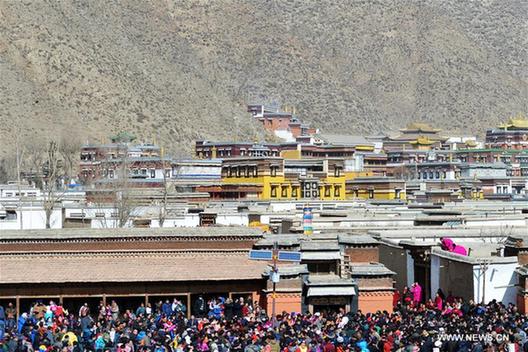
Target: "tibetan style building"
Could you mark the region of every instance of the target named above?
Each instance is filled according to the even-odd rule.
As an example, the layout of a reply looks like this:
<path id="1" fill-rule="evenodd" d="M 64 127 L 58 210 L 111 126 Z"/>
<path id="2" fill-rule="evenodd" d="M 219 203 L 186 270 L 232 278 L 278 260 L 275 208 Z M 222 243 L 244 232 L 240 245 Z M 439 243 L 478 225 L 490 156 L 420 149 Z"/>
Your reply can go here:
<path id="1" fill-rule="evenodd" d="M 422 150 L 439 149 L 448 139 L 448 137 L 441 136 L 439 133 L 441 130 L 432 127 L 425 123 L 413 123 L 405 128 L 400 130 L 401 134 L 397 136 L 390 137 L 386 137 L 383 142 L 383 146 L 386 151 L 397 150 L 415 149 Z"/>
<path id="2" fill-rule="evenodd" d="M 528 119 L 519 114 L 518 116 L 510 118 L 507 122 L 499 126 L 495 129 L 487 130 L 486 135 L 485 144 L 487 148 L 514 149 L 528 149 Z"/>

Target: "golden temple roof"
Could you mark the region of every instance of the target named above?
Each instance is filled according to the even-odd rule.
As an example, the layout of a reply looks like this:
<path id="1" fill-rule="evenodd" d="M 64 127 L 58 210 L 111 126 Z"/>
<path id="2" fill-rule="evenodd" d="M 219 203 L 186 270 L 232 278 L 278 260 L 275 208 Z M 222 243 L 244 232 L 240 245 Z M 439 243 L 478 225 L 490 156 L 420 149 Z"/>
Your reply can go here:
<path id="1" fill-rule="evenodd" d="M 510 117 L 510 119 L 504 124 L 498 126 L 502 129 L 514 128 L 519 129 L 528 129 L 528 119 L 521 114 L 519 113 L 518 115 L 514 117 Z"/>
<path id="2" fill-rule="evenodd" d="M 477 146 L 477 142 L 473 140 L 468 140 L 465 142 L 466 146 L 471 147 L 475 147 Z"/>
<path id="3" fill-rule="evenodd" d="M 431 145 L 435 143 L 435 142 L 426 137 L 422 136 L 419 136 L 415 141 L 411 141 L 410 144 L 417 145 Z"/>
<path id="4" fill-rule="evenodd" d="M 441 129 L 437 129 L 430 126 L 429 124 L 425 123 L 417 122 L 415 122 L 410 124 L 405 128 L 399 130 L 402 132 L 415 132 L 432 133 L 436 133 L 441 131 Z"/>

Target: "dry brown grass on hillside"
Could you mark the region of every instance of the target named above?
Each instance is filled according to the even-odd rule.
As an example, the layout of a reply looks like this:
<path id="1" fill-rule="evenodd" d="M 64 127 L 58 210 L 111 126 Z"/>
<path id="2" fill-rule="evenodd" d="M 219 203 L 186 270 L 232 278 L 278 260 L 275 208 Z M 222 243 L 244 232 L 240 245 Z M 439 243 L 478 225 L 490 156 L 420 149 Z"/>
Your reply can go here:
<path id="1" fill-rule="evenodd" d="M 173 153 L 184 154 L 191 150 L 193 140 L 201 138 L 229 139 L 242 136 L 252 140 L 263 137 L 244 111 L 246 102 L 275 101 L 295 107 L 301 117 L 328 132 L 369 133 L 398 128 L 413 120 L 426 120 L 447 130 L 462 133 L 480 133 L 512 114 L 527 110 L 528 3 L 522 0 L 470 1 L 446 0 L 413 1 L 409 0 L 385 1 L 274 0 L 270 1 L 221 0 L 213 1 L 142 1 L 100 2 L 42 1 L 0 1 L 0 138 L 4 151 L 12 150 L 15 125 L 29 140 L 38 135 L 49 136 L 79 134 L 82 139 L 102 140 L 118 130 L 130 130 L 143 139 L 157 139 Z"/>

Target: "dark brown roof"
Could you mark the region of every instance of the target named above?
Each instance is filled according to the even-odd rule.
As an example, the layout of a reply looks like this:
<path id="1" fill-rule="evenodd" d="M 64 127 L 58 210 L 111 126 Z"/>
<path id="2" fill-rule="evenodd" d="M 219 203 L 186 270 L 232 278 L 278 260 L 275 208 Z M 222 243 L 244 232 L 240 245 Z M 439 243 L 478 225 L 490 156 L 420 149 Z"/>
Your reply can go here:
<path id="1" fill-rule="evenodd" d="M 145 282 L 168 281 L 208 281 L 261 279 L 268 263 L 249 260 L 247 251 L 227 250 L 207 251 L 195 250 L 177 251 L 90 252 L 82 253 L 40 253 L 36 254 L 18 253 L 1 253 L 0 258 L 0 284 L 40 283 L 51 282 L 55 283 L 78 282 Z"/>
<path id="2" fill-rule="evenodd" d="M 262 230 L 245 227 L 215 226 L 217 227 L 192 227 L 154 228 L 107 228 L 103 229 L 81 228 L 48 229 L 36 230 L 8 230 L 0 231 L 0 241 L 32 241 L 57 240 L 104 239 L 104 240 L 117 238 L 121 239 L 134 238 L 192 237 L 198 239 L 212 239 L 222 237 L 251 237 L 257 239 L 262 237 Z"/>

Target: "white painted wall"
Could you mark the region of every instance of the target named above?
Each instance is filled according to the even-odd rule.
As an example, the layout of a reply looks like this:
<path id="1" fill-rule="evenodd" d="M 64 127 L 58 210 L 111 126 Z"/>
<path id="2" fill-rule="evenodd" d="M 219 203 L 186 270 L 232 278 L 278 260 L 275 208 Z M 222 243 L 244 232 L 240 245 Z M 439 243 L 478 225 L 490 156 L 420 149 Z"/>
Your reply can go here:
<path id="1" fill-rule="evenodd" d="M 497 218 L 488 220 L 484 219 L 474 220 L 467 219 L 465 225 L 468 227 L 479 227 L 500 226 L 504 226 L 502 227 L 511 226 L 527 226 L 528 224 L 527 220 L 519 218 L 517 219 L 505 218 L 503 219 Z"/>
<path id="2" fill-rule="evenodd" d="M 485 284 L 485 303 L 495 299 L 505 304 L 516 303 L 517 288 L 515 285 L 517 281 L 515 270 L 519 263 L 515 262 L 513 263 L 495 263 L 488 266 L 484 281 L 483 270 L 478 264 L 473 267 L 474 293 L 474 300 L 478 302 L 482 301 L 483 292 L 483 288 Z"/>
<path id="3" fill-rule="evenodd" d="M 278 202 L 276 203 L 270 203 L 269 208 L 270 212 L 276 212 L 295 211 L 296 209 L 296 204 L 292 202 Z"/>
<path id="4" fill-rule="evenodd" d="M 220 225 L 229 226 L 247 226 L 249 225 L 248 214 L 246 213 L 235 213 L 231 214 L 218 214 L 216 220 L 216 224 Z"/>
<path id="5" fill-rule="evenodd" d="M 17 230 L 21 229 L 21 222 L 24 230 L 35 229 L 46 229 L 46 215 L 44 209 L 41 207 L 36 207 L 34 208 L 24 208 L 22 211 L 22 217 L 20 209 L 16 211 L 18 217 L 14 220 L 0 220 L 0 230 Z M 50 219 L 50 225 L 52 229 L 62 228 L 62 210 L 60 207 L 53 210 Z"/>
<path id="6" fill-rule="evenodd" d="M 407 250 L 406 252 L 407 268 L 407 286 L 409 287 L 415 282 L 414 267 L 414 260 L 411 255 L 410 250 Z"/>
<path id="7" fill-rule="evenodd" d="M 435 255 L 431 255 L 430 260 L 431 258 L 430 269 L 430 276 L 431 294 L 434 298 L 434 296 L 440 287 L 440 257 L 439 257 Z"/>
<path id="8" fill-rule="evenodd" d="M 172 218 L 165 219 L 163 226 L 164 228 L 169 227 L 199 227 L 200 221 L 199 214 L 186 214 Z M 155 219 L 151 219 L 151 227 L 156 228 L 160 227 L 159 224 L 159 220 Z"/>
<path id="9" fill-rule="evenodd" d="M 295 138 L 291 132 L 287 130 L 275 130 L 274 133 L 276 136 L 282 139 L 287 142 L 295 142 L 296 139 Z"/>

